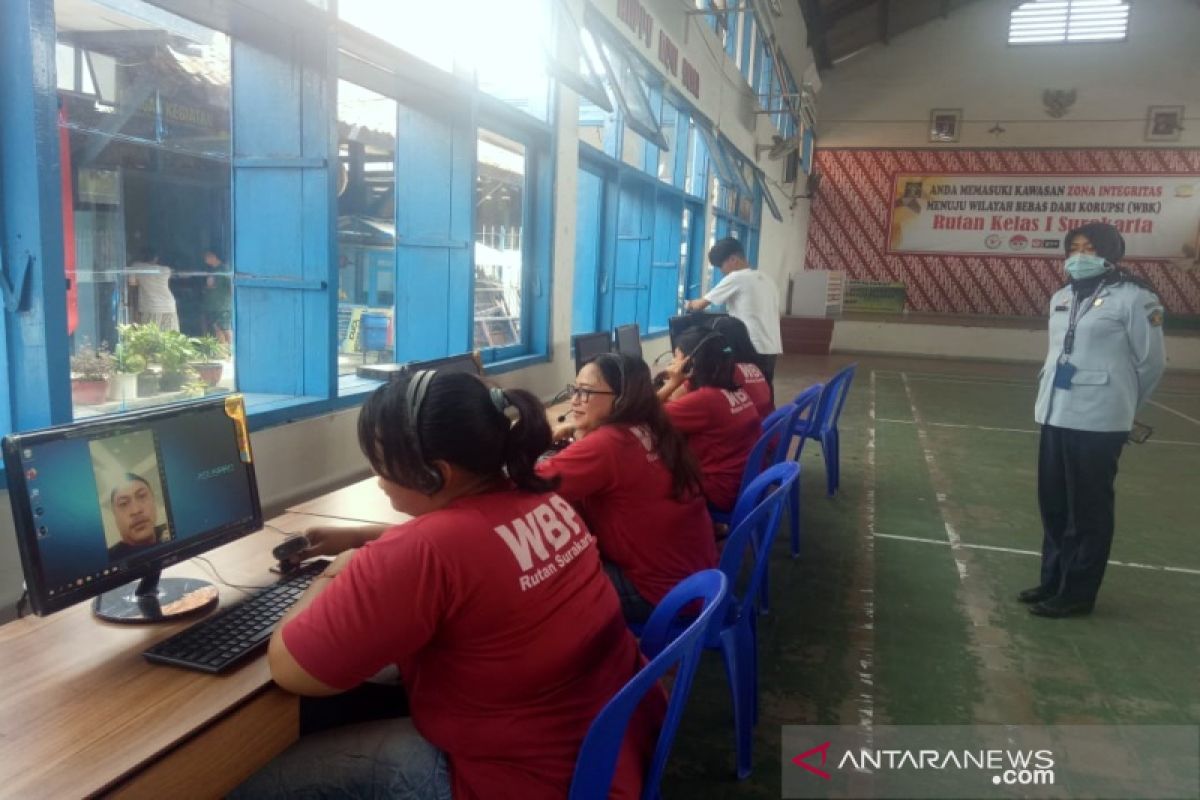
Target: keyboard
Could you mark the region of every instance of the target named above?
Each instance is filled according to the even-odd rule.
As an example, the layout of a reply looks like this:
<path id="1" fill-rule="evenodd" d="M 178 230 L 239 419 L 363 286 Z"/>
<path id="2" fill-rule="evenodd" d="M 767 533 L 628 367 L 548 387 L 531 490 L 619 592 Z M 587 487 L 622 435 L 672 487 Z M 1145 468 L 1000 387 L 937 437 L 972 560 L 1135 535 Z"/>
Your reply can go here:
<path id="1" fill-rule="evenodd" d="M 303 564 L 274 583 L 259 590 L 236 604 L 227 607 L 143 651 L 143 656 L 149 661 L 177 666 L 209 673 L 221 672 L 264 649 L 280 619 L 310 584 L 329 564 L 329 560 L 317 560 Z"/>

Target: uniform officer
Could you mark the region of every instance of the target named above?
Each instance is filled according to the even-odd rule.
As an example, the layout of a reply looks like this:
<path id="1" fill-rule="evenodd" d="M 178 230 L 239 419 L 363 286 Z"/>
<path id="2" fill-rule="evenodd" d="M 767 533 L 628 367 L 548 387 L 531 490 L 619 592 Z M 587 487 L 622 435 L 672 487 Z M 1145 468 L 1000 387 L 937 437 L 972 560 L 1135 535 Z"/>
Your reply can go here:
<path id="1" fill-rule="evenodd" d="M 1147 401 L 1164 370 L 1163 309 L 1158 297 L 1138 278 L 1116 266 L 1125 251 L 1124 239 L 1112 225 L 1092 222 L 1070 232 L 1066 239 L 1068 284 L 1052 296 L 1049 321 L 1049 350 L 1040 377 L 1034 417 L 1041 426 L 1038 471 L 1038 496 L 1044 531 L 1040 585 L 1019 593 L 1019 601 L 1031 604 L 1030 613 L 1045 617 L 1061 617 L 1091 612 L 1107 565 L 1114 529 L 1114 485 L 1118 461 L 1138 409 Z"/>

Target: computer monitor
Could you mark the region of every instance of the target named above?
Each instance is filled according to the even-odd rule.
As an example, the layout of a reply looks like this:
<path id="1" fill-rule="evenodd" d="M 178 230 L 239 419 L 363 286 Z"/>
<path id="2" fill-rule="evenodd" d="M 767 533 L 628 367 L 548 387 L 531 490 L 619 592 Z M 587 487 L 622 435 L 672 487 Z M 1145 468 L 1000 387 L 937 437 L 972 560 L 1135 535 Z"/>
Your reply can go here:
<path id="1" fill-rule="evenodd" d="M 619 353 L 637 358 L 642 358 L 639 326 L 635 323 L 615 327 L 614 333 L 616 348 Z"/>
<path id="2" fill-rule="evenodd" d="M 40 616 L 95 597 L 94 613 L 106 620 L 126 622 L 156 620 L 207 609 L 218 601 L 217 588 L 200 579 L 159 577 L 161 570 L 262 528 L 263 521 L 242 396 L 228 395 L 186 404 L 6 436 L 2 443 L 10 499 L 25 580 L 32 610 Z"/>
<path id="3" fill-rule="evenodd" d="M 599 355 L 611 351 L 611 334 L 606 331 L 593 333 L 581 334 L 571 337 L 575 355 L 576 374 L 580 371 L 584 365 Z"/>
<path id="4" fill-rule="evenodd" d="M 359 378 L 378 380 L 397 380 L 400 376 L 422 369 L 435 369 L 439 371 L 460 372 L 477 375 L 482 375 L 481 365 L 475 352 L 467 352 L 461 354 L 419 362 L 409 362 L 360 365 L 355 372 Z"/>
<path id="5" fill-rule="evenodd" d="M 669 336 L 672 352 L 675 348 L 677 339 L 682 331 L 695 326 L 701 326 L 711 329 L 716 320 L 729 315 L 721 313 L 698 312 L 670 317 L 668 323 Z"/>

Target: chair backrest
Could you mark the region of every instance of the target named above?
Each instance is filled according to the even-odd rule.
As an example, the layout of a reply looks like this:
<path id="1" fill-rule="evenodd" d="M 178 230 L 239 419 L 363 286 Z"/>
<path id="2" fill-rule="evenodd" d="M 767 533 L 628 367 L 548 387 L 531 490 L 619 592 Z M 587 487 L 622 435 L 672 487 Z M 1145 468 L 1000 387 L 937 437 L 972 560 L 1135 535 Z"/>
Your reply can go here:
<path id="1" fill-rule="evenodd" d="M 838 384 L 834 405 L 828 423 L 829 429 L 836 426 L 848 395 L 850 386 L 856 373 L 856 363 L 849 365 L 839 372 L 833 380 Z"/>
<path id="2" fill-rule="evenodd" d="M 761 435 L 752 448 L 746 462 L 739 491 L 739 495 L 764 469 L 778 462 L 776 455 L 778 448 L 770 445 L 777 444 L 778 440 L 784 438 L 787 431 L 787 417 L 775 420 L 769 428 L 764 421 Z"/>
<path id="3" fill-rule="evenodd" d="M 792 436 L 790 432 L 794 430 L 795 422 L 801 412 L 801 408 L 794 404 L 788 404 L 775 409 L 762 423 L 762 430 L 765 437 L 768 431 L 782 421 L 783 425 L 782 434 L 774 439 L 775 448 L 770 455 L 769 465 L 779 463 L 786 458 L 790 445 Z M 743 480 L 743 488 L 747 485 L 747 481 Z"/>
<path id="4" fill-rule="evenodd" d="M 731 517 L 731 532 L 722 550 L 718 567 L 729 580 L 730 604 L 736 613 L 740 613 L 759 596 L 759 588 L 766 569 L 766 557 L 779 524 L 782 508 L 792 484 L 799 478 L 800 466 L 791 460 L 768 467 L 740 494 Z M 749 583 L 741 588 L 737 584 L 746 551 L 750 548 L 754 549 L 756 559 Z"/>
<path id="5" fill-rule="evenodd" d="M 810 428 L 810 432 L 815 435 L 821 435 L 828 431 L 836 425 L 842 409 L 848 389 L 856 368 L 856 364 L 852 364 L 838 372 L 824 386 L 817 404 L 813 419 L 814 423 Z"/>
<path id="6" fill-rule="evenodd" d="M 678 664 L 664 721 L 659 734 L 651 763 L 643 782 L 643 796 L 655 796 L 703 649 L 705 633 L 724 606 L 728 588 L 727 578 L 721 571 L 709 569 L 699 572 L 683 580 L 670 591 L 657 606 L 644 627 L 642 638 L 642 651 L 650 660 L 602 709 L 590 727 L 579 752 L 569 794 L 571 800 L 602 800 L 608 797 L 613 775 L 629 721 L 645 695 L 655 687 L 661 677 Z M 702 611 L 692 619 L 686 612 L 698 600 L 702 602 Z M 691 620 L 680 632 L 675 622 L 681 615 Z"/>

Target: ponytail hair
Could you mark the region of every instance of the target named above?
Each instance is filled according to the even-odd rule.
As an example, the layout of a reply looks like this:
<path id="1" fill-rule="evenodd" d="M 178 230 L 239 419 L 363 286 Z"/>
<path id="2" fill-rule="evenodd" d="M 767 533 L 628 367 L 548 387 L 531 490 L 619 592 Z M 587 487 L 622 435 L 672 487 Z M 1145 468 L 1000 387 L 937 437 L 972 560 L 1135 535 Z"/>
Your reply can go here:
<path id="1" fill-rule="evenodd" d="M 413 376 L 407 375 L 379 387 L 365 401 L 358 419 L 358 438 L 361 449 L 377 475 L 399 485 L 432 494 L 440 485 L 432 462 L 442 460 L 479 476 L 506 475 L 522 490 L 534 492 L 550 491 L 556 483 L 537 476 L 533 468 L 537 459 L 551 445 L 551 431 L 540 401 L 525 390 L 489 388 L 479 377 L 465 373 L 438 372 L 429 380 L 415 420 L 406 395 Z M 517 418 L 514 424 L 506 411 L 514 408 Z"/>
<path id="2" fill-rule="evenodd" d="M 685 330 L 677 336 L 676 345 L 684 354 L 690 363 L 687 374 L 694 388 L 711 387 L 733 391 L 739 388 L 735 381 L 733 351 L 723 334 L 694 327 Z"/>
<path id="3" fill-rule="evenodd" d="M 550 448 L 552 441 L 552 433 L 543 404 L 536 396 L 526 390 L 516 389 L 501 390 L 495 386 L 490 391 L 494 406 L 499 409 L 507 422 L 506 408 L 515 409 L 517 418 L 509 427 L 504 441 L 502 458 L 507 475 L 520 489 L 532 492 L 545 492 L 554 489 L 558 482 L 558 478 L 548 479 L 540 476 L 535 472 L 536 460 Z"/>

